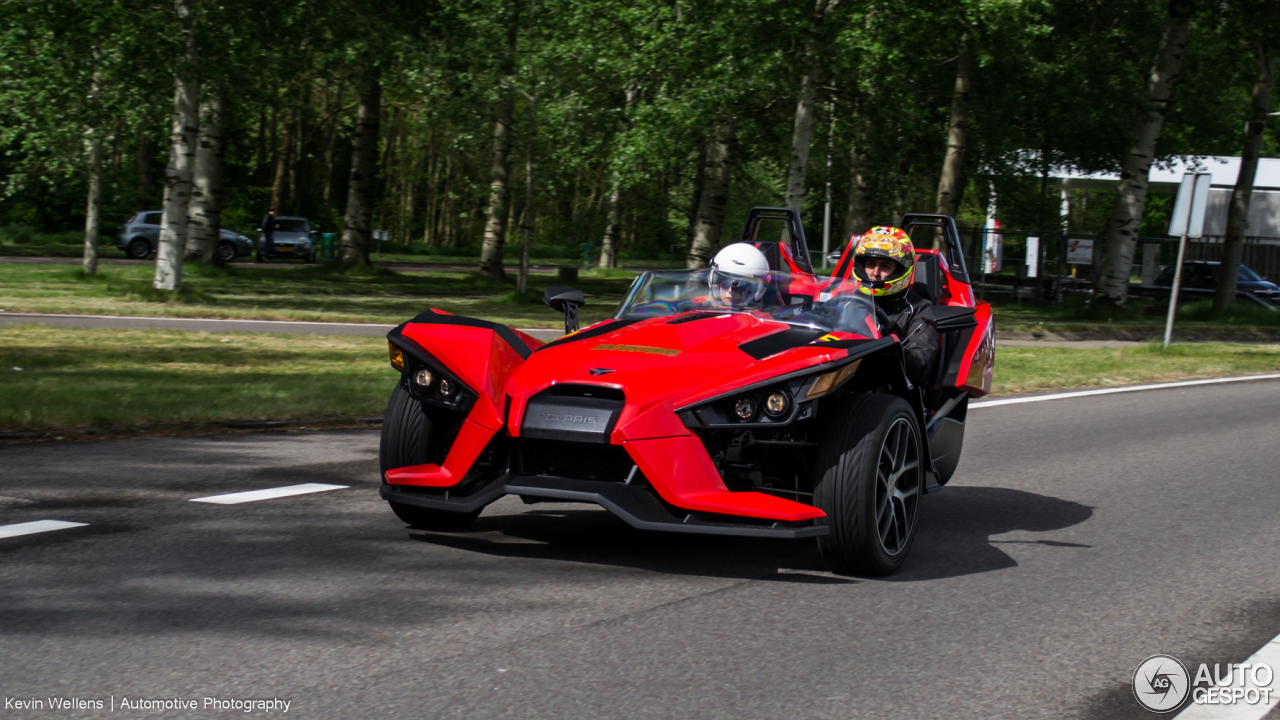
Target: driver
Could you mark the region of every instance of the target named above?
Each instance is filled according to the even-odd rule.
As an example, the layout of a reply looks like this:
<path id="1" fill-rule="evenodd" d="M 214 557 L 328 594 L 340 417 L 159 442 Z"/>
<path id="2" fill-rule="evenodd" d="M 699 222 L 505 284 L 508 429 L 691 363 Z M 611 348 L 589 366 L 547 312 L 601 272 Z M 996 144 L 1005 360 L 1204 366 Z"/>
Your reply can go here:
<path id="1" fill-rule="evenodd" d="M 856 239 L 853 273 L 861 283 L 858 291 L 871 296 L 888 317 L 888 324 L 882 327 L 882 335 L 895 334 L 902 343 L 908 378 L 917 386 L 926 386 L 940 345 L 937 329 L 920 316 L 933 302 L 912 290 L 915 270 L 915 250 L 909 237 L 902 229 L 878 225 Z"/>
<path id="2" fill-rule="evenodd" d="M 728 245 L 719 251 L 711 261 L 708 282 L 710 291 L 709 299 L 711 303 L 734 308 L 759 307 L 768 285 L 767 277 L 770 272 L 767 259 L 763 253 L 751 244 L 738 242 Z"/>

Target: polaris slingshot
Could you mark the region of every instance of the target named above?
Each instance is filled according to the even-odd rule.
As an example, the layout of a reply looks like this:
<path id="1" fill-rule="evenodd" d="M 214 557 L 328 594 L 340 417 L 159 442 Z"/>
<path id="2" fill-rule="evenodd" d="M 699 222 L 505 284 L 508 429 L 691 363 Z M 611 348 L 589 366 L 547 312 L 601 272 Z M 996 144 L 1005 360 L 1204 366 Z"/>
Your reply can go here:
<path id="1" fill-rule="evenodd" d="M 417 528 L 446 531 L 464 528 L 490 503 L 506 494 L 536 501 L 597 503 L 633 527 L 645 530 L 781 538 L 815 538 L 833 571 L 877 575 L 893 573 L 905 559 L 915 536 L 921 496 L 949 481 L 960 456 L 968 399 L 989 392 L 995 354 L 990 306 L 974 302 L 953 220 L 947 216 L 907 215 L 902 229 L 927 228 L 943 236 L 944 250 L 918 250 L 915 287 L 937 303 L 929 312 L 943 342 L 928 386 L 914 386 L 906 376 L 898 337 L 881 335 L 874 300 L 858 290 L 849 249 L 830 278 L 813 274 L 798 214 L 786 208 L 753 208 L 741 238 L 765 252 L 771 267 L 765 299 L 751 308 L 726 307 L 708 300 L 708 269 L 647 272 L 637 277 L 612 319 L 576 330 L 583 293 L 567 288 L 547 288 L 547 304 L 565 313 L 567 335 L 546 344 L 507 326 L 430 309 L 388 333 L 391 365 L 402 374 L 385 412 L 380 451 L 381 495 L 400 519 Z M 759 241 L 761 221 L 785 221 L 791 242 Z"/>

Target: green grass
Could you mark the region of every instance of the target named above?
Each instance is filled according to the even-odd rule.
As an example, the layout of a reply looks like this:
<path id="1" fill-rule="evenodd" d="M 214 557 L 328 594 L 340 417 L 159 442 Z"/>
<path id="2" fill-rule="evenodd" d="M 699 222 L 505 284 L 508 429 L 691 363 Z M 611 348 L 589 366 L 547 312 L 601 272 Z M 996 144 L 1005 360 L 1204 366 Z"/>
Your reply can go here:
<path id="1" fill-rule="evenodd" d="M 398 273 L 383 268 L 300 265 L 235 266 L 215 269 L 189 264 L 184 271 L 183 290 L 175 294 L 152 289 L 153 267 L 149 264 L 103 266 L 95 276 L 87 277 L 72 265 L 0 264 L 0 307 L 8 312 L 43 312 L 379 323 L 397 324 L 430 307 L 519 326 L 552 328 L 561 326 L 563 318 L 540 302 L 544 286 L 558 283 L 553 274 L 530 276 L 530 298 L 514 299 L 515 277 L 498 284 L 468 272 Z M 609 317 L 631 282 L 630 272 L 618 277 L 584 277 L 576 284 L 588 298 L 581 316 L 585 324 Z"/>
<path id="2" fill-rule="evenodd" d="M 152 424 L 201 423 L 234 420 L 301 418 L 352 419 L 381 413 L 397 376 L 386 360 L 386 342 L 382 338 L 238 333 L 220 334 L 160 331 L 72 330 L 32 325 L 0 326 L 0 429 L 56 430 L 80 427 L 123 428 Z"/>
<path id="3" fill-rule="evenodd" d="M 1062 308 L 1022 305 L 1003 299 L 991 301 L 997 330 L 1004 331 L 1045 332 L 1089 332 L 1106 334 L 1124 332 L 1163 333 L 1168 301 L 1133 297 L 1125 309 L 1119 310 L 1088 305 L 1081 296 L 1068 296 Z M 1266 332 L 1280 329 L 1280 312 L 1272 311 L 1247 301 L 1237 302 L 1225 315 L 1214 314 L 1210 300 L 1199 300 L 1179 307 L 1175 322 L 1176 329 L 1200 331 Z"/>
<path id="4" fill-rule="evenodd" d="M 1280 345 L 1252 345 L 1217 343 L 1172 345 L 1165 351 L 1158 342 L 1137 347 L 1119 348 L 1022 347 L 997 347 L 993 394 L 1006 395 L 1036 391 L 1092 387 L 1106 387 L 1184 379 L 1270 373 L 1280 371 Z"/>
<path id="5" fill-rule="evenodd" d="M 346 422 L 381 413 L 396 377 L 388 362 L 383 338 L 240 333 L 67 329 L 33 325 L 0 326 L 0 431 L 24 430 L 57 431 L 78 428 L 113 428 L 260 419 L 304 419 L 323 422 Z M 1165 352 L 1157 346 L 1119 349 L 1032 348 L 998 348 L 994 394 L 1119 385 L 1179 379 L 1273 372 L 1280 370 L 1280 345 L 1178 345 Z"/>

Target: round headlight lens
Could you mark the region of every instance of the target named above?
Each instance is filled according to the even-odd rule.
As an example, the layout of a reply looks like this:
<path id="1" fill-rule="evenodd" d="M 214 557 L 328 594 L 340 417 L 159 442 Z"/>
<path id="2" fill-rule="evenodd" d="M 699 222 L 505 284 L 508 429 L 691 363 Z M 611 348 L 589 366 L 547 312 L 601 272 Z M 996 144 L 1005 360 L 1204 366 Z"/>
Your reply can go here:
<path id="1" fill-rule="evenodd" d="M 783 390 L 775 390 L 766 397 L 764 408 L 766 414 L 772 417 L 777 417 L 783 415 L 789 410 L 790 402 L 789 395 Z"/>
<path id="2" fill-rule="evenodd" d="M 743 396 L 735 400 L 732 409 L 735 416 L 742 421 L 748 421 L 752 419 L 756 412 L 756 403 L 750 396 Z"/>
<path id="3" fill-rule="evenodd" d="M 438 391 L 441 396 L 445 398 L 450 398 L 455 395 L 457 390 L 456 385 L 447 378 L 440 379 L 438 386 Z"/>
<path id="4" fill-rule="evenodd" d="M 419 368 L 415 373 L 413 377 L 414 384 L 420 389 L 424 390 L 430 388 L 434 380 L 433 374 L 426 368 Z"/>

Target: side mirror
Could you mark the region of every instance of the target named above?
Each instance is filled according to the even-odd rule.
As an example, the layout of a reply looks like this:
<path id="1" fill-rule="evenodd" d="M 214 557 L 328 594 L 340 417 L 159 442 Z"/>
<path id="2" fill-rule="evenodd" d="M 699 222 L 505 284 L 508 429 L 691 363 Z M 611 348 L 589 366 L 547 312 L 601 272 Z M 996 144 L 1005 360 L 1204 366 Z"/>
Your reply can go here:
<path id="1" fill-rule="evenodd" d="M 553 309 L 563 312 L 565 317 L 565 334 L 578 331 L 578 309 L 586 303 L 583 293 L 579 290 L 561 286 L 548 286 L 544 293 L 544 302 Z"/>

